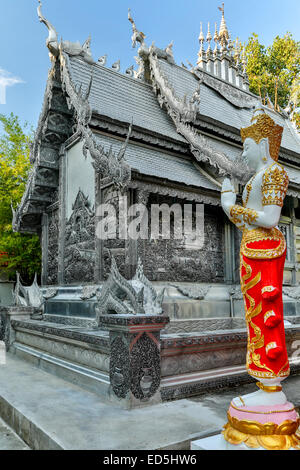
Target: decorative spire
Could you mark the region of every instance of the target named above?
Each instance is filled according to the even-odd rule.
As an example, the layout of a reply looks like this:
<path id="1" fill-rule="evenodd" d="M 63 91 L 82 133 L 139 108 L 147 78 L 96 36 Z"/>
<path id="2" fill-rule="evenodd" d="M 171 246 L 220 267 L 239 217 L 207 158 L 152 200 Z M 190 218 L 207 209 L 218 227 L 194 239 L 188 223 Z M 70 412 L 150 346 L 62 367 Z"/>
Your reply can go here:
<path id="1" fill-rule="evenodd" d="M 168 45 L 165 49 L 165 50 L 167 54 L 168 55 L 174 59 L 173 52 L 173 47 L 174 43 L 173 39 L 169 45 L 168 43 Z"/>
<path id="2" fill-rule="evenodd" d="M 203 61 L 204 51 L 203 45 L 205 41 L 205 38 L 203 32 L 202 21 L 200 24 L 200 30 L 199 39 L 200 47 L 198 55 L 198 59 L 197 63 L 200 65 L 201 62 Z"/>
<path id="3" fill-rule="evenodd" d="M 238 68 L 240 64 L 240 55 L 239 44 L 239 40 L 240 39 L 236 38 L 234 52 L 234 56 L 235 64 Z"/>
<path id="4" fill-rule="evenodd" d="M 247 74 L 246 69 L 247 71 L 247 64 L 246 51 L 244 46 L 243 49 L 242 58 L 242 62 L 243 74 L 245 75 Z"/>
<path id="5" fill-rule="evenodd" d="M 211 53 L 211 47 L 210 42 L 211 44 L 212 36 L 210 30 L 210 24 L 208 21 L 208 30 L 206 38 L 206 40 L 208 43 L 208 47 L 206 53 L 207 57 L 209 57 Z"/>
<path id="6" fill-rule="evenodd" d="M 200 31 L 199 38 L 199 42 L 203 44 L 203 43 L 205 40 L 203 32 L 203 30 L 202 21 L 200 24 Z"/>
<path id="7" fill-rule="evenodd" d="M 221 51 L 223 52 L 227 52 L 227 48 L 229 40 L 229 34 L 226 23 L 224 13 L 224 3 L 222 3 L 222 7 L 218 7 L 221 12 L 222 12 L 222 16 L 219 33 L 219 40 L 221 47 Z"/>
<path id="8" fill-rule="evenodd" d="M 214 40 L 215 44 L 214 53 L 215 56 L 218 55 L 218 49 L 219 37 L 218 32 L 217 23 L 215 23 L 215 27 Z"/>

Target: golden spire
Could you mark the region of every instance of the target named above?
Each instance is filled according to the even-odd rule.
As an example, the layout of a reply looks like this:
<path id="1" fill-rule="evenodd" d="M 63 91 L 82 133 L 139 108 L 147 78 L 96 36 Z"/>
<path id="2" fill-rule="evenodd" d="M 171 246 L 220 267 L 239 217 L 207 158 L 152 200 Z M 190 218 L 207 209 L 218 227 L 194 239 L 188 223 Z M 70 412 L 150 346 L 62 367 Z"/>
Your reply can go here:
<path id="1" fill-rule="evenodd" d="M 234 57 L 236 66 L 239 67 L 240 59 L 239 41 L 239 40 L 240 39 L 236 38 L 234 52 Z"/>
<path id="2" fill-rule="evenodd" d="M 210 24 L 208 21 L 208 30 L 206 38 L 206 40 L 208 43 L 208 47 L 206 53 L 208 55 L 210 55 L 211 49 L 210 42 L 211 44 L 212 36 L 210 30 Z"/>
<path id="3" fill-rule="evenodd" d="M 217 23 L 215 23 L 215 27 L 214 40 L 215 44 L 214 53 L 216 56 L 218 53 L 218 47 L 219 37 L 218 32 Z"/>
<path id="4" fill-rule="evenodd" d="M 197 63 L 199 64 L 203 59 L 203 52 L 204 54 L 203 45 L 204 41 L 205 43 L 205 38 L 203 32 L 202 21 L 200 24 L 200 30 L 199 39 L 200 47 L 198 55 L 198 59 Z"/>
<path id="5" fill-rule="evenodd" d="M 246 50 L 244 45 L 242 55 L 242 59 L 243 73 L 246 74 L 247 67 L 247 63 Z"/>
<path id="6" fill-rule="evenodd" d="M 202 21 L 200 24 L 200 31 L 199 38 L 199 42 L 203 44 L 203 43 L 205 40 L 203 32 L 203 30 Z"/>
<path id="7" fill-rule="evenodd" d="M 226 23 L 224 13 L 224 3 L 222 3 L 222 7 L 218 7 L 218 9 L 222 12 L 222 16 L 219 33 L 219 41 L 221 45 L 221 49 L 223 53 L 224 52 L 227 51 L 227 47 L 229 39 L 229 34 Z"/>

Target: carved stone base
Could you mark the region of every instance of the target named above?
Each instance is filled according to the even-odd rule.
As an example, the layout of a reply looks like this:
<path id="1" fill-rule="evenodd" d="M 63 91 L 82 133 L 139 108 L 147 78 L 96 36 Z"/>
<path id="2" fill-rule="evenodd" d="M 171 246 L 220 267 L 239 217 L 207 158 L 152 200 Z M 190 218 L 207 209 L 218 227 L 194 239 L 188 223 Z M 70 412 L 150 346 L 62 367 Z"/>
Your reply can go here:
<path id="1" fill-rule="evenodd" d="M 160 345 L 160 331 L 168 323 L 169 318 L 164 316 L 146 315 L 102 315 L 100 318 L 100 326 L 109 329 L 111 354 L 110 359 L 110 384 L 109 399 L 115 404 L 119 404 L 122 408 L 130 409 L 160 402 L 161 398 L 160 392 L 161 374 Z"/>
<path id="2" fill-rule="evenodd" d="M 0 308 L 0 340 L 5 342 L 6 347 L 7 351 L 14 340 L 14 330 L 11 325 L 11 320 L 28 320 L 33 317 L 40 316 L 41 312 L 39 308 L 32 307 L 14 306 L 4 307 Z"/>

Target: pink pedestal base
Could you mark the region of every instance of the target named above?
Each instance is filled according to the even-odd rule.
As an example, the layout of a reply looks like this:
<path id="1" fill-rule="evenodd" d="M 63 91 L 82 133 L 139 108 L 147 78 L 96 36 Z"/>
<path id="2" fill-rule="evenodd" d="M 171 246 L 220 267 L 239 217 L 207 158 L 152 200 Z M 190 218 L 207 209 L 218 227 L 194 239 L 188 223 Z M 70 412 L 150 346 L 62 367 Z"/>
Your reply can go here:
<path id="1" fill-rule="evenodd" d="M 264 406 L 248 406 L 238 407 L 231 403 L 228 412 L 228 423 L 224 426 L 223 435 L 226 441 L 234 445 L 239 445 L 243 443 L 250 448 L 263 448 L 269 450 L 287 450 L 292 448 L 300 450 L 300 434 L 299 430 L 300 420 L 299 416 L 292 403 L 286 402 L 285 404 Z"/>

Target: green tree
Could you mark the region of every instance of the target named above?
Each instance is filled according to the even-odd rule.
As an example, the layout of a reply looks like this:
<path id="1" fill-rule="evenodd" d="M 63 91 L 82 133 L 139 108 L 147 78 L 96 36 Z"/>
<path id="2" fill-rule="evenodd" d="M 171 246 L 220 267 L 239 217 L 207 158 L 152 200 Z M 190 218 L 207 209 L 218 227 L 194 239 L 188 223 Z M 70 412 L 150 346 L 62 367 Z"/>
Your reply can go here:
<path id="1" fill-rule="evenodd" d="M 13 232 L 12 225 L 12 207 L 16 208 L 20 202 L 25 188 L 27 179 L 31 168 L 29 156 L 29 147 L 32 136 L 32 132 L 28 132 L 28 127 L 26 123 L 23 130 L 18 118 L 11 113 L 8 117 L 0 114 L 0 123 L 3 129 L 3 132 L 0 138 L 0 253 L 7 253 L 1 256 L 1 260 L 0 273 L 8 275 L 10 279 L 15 277 L 15 272 L 19 271 L 24 282 L 30 282 L 35 272 L 39 273 L 41 264 L 41 255 L 40 244 L 38 236 L 16 233 Z"/>
<path id="2" fill-rule="evenodd" d="M 268 48 L 260 43 L 258 35 L 253 33 L 245 45 L 245 52 L 247 60 L 247 72 L 250 84 L 250 91 L 260 96 L 263 103 L 266 104 L 271 100 L 275 109 L 285 108 L 290 104 L 292 107 L 293 117 L 296 122 L 299 118 L 299 114 L 296 110 L 300 107 L 299 85 L 300 63 L 300 42 L 293 39 L 291 33 L 287 33 L 282 37 L 276 36 L 272 44 Z M 239 59 L 241 62 L 241 52 Z"/>

